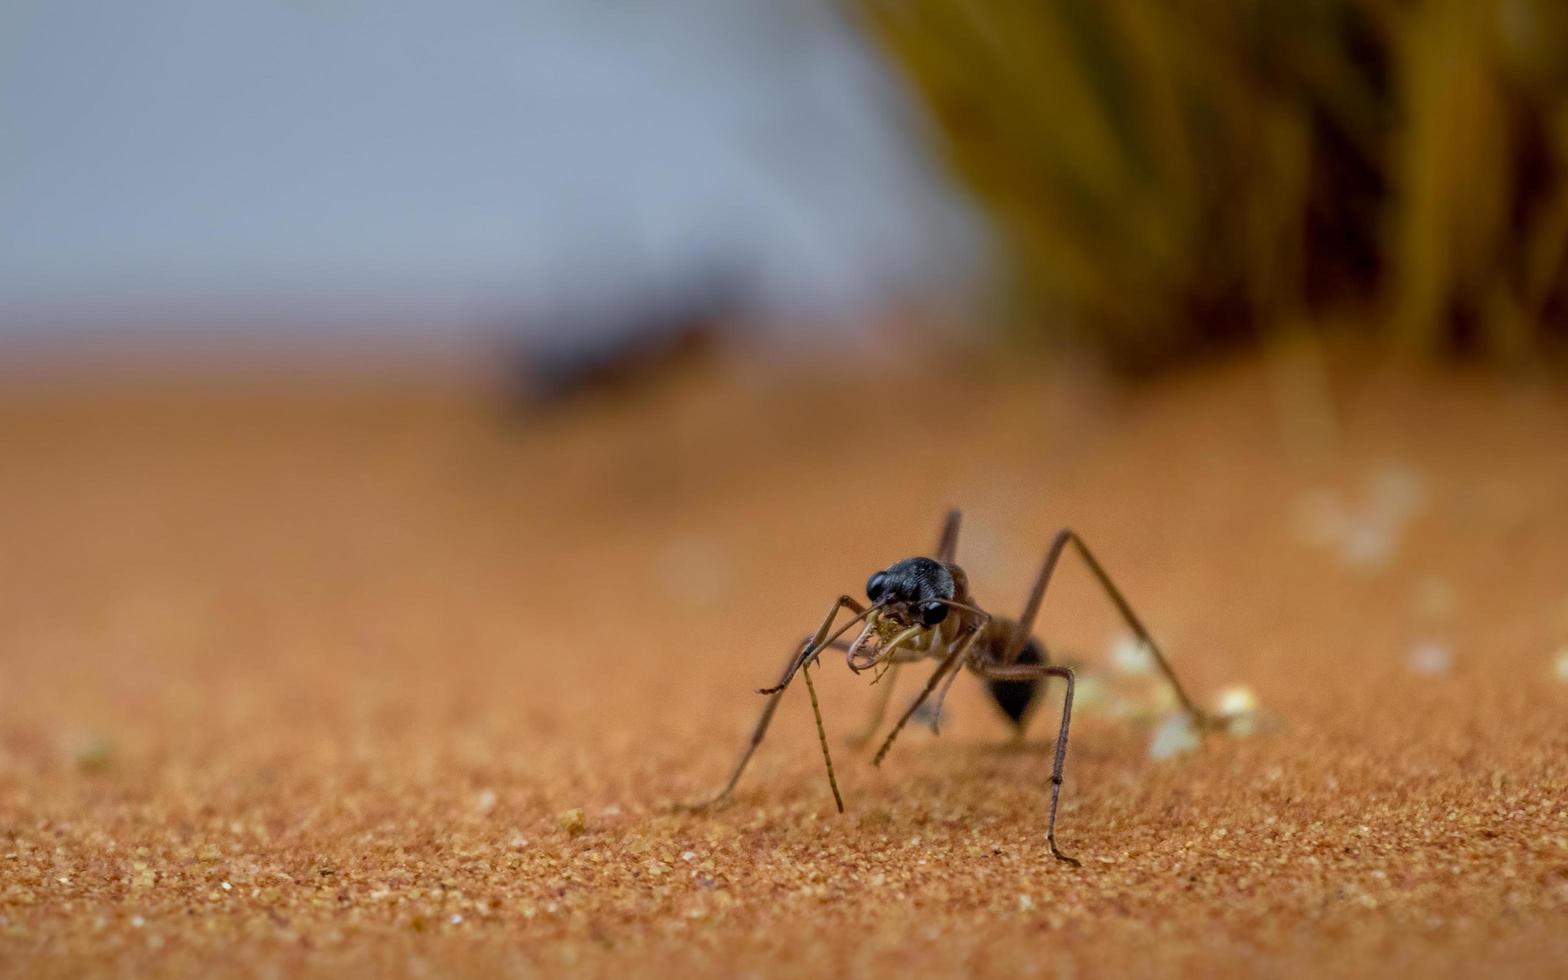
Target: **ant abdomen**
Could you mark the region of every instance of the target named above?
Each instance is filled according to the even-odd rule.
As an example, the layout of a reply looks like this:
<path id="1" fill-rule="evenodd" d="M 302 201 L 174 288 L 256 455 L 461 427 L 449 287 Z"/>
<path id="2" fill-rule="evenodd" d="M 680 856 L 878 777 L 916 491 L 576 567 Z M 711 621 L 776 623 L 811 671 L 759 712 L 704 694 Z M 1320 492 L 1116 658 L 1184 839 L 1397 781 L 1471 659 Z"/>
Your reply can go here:
<path id="1" fill-rule="evenodd" d="M 986 688 L 998 708 L 1007 716 L 1014 727 L 1021 730 L 1043 686 L 1043 677 L 1026 680 L 1010 680 L 986 679 Z M 1020 652 L 1014 663 L 1032 665 L 1039 665 L 1045 663 L 1037 640 L 1031 638 Z"/>

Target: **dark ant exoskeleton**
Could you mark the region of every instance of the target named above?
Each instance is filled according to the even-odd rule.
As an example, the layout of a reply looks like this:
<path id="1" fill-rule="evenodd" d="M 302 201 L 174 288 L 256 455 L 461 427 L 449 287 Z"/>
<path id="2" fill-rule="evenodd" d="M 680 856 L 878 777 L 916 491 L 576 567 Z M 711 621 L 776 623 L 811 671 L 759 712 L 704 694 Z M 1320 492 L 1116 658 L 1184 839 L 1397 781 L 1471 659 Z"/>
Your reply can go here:
<path id="1" fill-rule="evenodd" d="M 1050 777 L 1051 794 L 1046 837 L 1053 857 L 1076 866 L 1080 863 L 1056 847 L 1055 827 L 1068 741 L 1075 682 L 1073 669 L 1050 661 L 1046 648 L 1030 636 L 1043 596 L 1063 551 L 1072 544 L 1127 625 L 1146 649 L 1201 733 L 1217 728 L 1217 719 L 1198 708 L 1184 690 L 1158 645 L 1094 556 L 1075 533 L 1065 528 L 1054 537 L 1021 617 L 1016 621 L 986 613 L 969 594 L 967 576 L 954 561 L 961 515 L 955 510 L 948 513 L 934 558 L 917 557 L 901 560 L 872 575 L 866 585 L 869 606 L 846 594 L 836 600 L 816 632 L 793 652 L 777 685 L 758 690 L 769 697 L 749 741 L 726 784 L 711 797 L 686 807 L 699 810 L 727 800 L 766 733 L 781 696 L 798 671 L 807 683 L 831 788 L 840 813 L 844 808 L 810 671 L 826 648 L 842 649 L 854 673 L 875 669 L 877 681 L 902 664 L 935 659 L 939 663 L 921 692 L 889 732 L 871 761 L 878 766 L 906 723 L 936 693 L 935 729 L 947 690 L 964 667 L 984 680 L 991 698 L 1020 731 L 1048 677 L 1062 677 L 1066 689 Z M 885 713 L 892 685 L 888 682 L 877 702 L 864 737 L 873 733 Z M 859 622 L 864 624 L 855 640 L 846 643 L 842 637 Z M 834 623 L 843 608 L 855 614 L 835 630 Z"/>

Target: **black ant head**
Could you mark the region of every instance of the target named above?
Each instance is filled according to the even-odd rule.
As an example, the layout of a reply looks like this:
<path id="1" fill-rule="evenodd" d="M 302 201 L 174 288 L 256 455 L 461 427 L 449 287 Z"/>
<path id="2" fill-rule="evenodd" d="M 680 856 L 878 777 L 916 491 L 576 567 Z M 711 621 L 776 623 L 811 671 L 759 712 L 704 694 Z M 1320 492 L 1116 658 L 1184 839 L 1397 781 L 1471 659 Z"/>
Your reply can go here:
<path id="1" fill-rule="evenodd" d="M 950 570 L 941 563 L 928 558 L 916 557 L 899 561 L 869 577 L 866 588 L 867 595 L 873 604 L 882 604 L 881 617 L 907 628 L 913 626 L 934 627 L 945 619 L 949 610 L 948 602 L 955 598 L 956 585 Z"/>
<path id="2" fill-rule="evenodd" d="M 946 620 L 958 589 L 953 572 L 940 562 L 918 557 L 902 560 L 871 576 L 867 584 L 867 595 L 874 605 L 866 618 L 866 626 L 849 648 L 848 661 L 852 669 L 858 672 L 894 655 L 899 648 L 909 643 L 919 643 Z"/>

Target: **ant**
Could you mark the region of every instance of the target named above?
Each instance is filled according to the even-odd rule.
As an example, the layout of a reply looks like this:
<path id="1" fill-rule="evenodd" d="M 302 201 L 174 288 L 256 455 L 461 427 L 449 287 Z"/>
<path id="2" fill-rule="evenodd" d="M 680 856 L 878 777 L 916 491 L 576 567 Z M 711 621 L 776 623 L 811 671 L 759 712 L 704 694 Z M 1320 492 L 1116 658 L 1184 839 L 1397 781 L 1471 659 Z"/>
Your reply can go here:
<path id="1" fill-rule="evenodd" d="M 939 661 L 922 691 L 889 732 L 871 761 L 878 767 L 903 728 L 935 692 L 937 698 L 931 727 L 937 731 L 946 692 L 963 667 L 985 680 L 989 694 L 1021 735 L 1030 708 L 1051 676 L 1063 678 L 1066 688 L 1051 772 L 1047 841 L 1054 857 L 1075 867 L 1081 862 L 1063 853 L 1056 844 L 1055 827 L 1067 747 L 1075 680 L 1071 667 L 1051 662 L 1044 646 L 1030 635 L 1049 581 L 1064 550 L 1072 544 L 1130 629 L 1143 644 L 1200 732 L 1215 731 L 1221 721 L 1198 708 L 1187 694 L 1142 622 L 1078 535 L 1066 528 L 1055 534 L 1022 615 L 1016 622 L 984 611 L 970 595 L 966 573 L 954 562 L 961 514 L 956 509 L 947 513 L 935 556 L 905 558 L 872 575 L 865 586 L 869 606 L 846 594 L 836 599 L 819 628 L 791 654 L 778 684 L 757 691 L 769 697 L 750 739 L 726 784 L 715 795 L 683 808 L 700 811 L 727 801 L 768 729 L 780 699 L 798 671 L 807 684 L 829 781 L 839 812 L 844 810 L 810 669 L 828 647 L 843 650 L 852 673 L 875 669 L 874 684 L 889 676 L 861 741 L 868 739 L 883 719 L 892 689 L 891 674 L 899 665 L 926 660 Z M 842 638 L 856 623 L 865 623 L 857 637 L 847 644 Z M 834 622 L 845 608 L 855 615 L 835 630 Z"/>

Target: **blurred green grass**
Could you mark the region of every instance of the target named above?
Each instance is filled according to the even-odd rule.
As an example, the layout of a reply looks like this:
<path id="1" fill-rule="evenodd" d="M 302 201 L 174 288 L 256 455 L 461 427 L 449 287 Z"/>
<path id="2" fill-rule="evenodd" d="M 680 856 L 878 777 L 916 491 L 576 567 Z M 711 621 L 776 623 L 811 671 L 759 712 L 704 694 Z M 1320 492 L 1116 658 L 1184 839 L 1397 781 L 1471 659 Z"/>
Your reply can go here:
<path id="1" fill-rule="evenodd" d="M 1088 345 L 1125 367 L 1154 367 L 1192 353 L 1325 322 L 1345 323 L 1413 351 L 1471 353 L 1509 363 L 1538 359 L 1562 343 L 1568 294 L 1568 4 L 1554 0 L 853 0 L 862 21 L 929 110 L 945 159 L 991 214 L 1009 253 L 1009 322 L 1024 335 Z"/>

